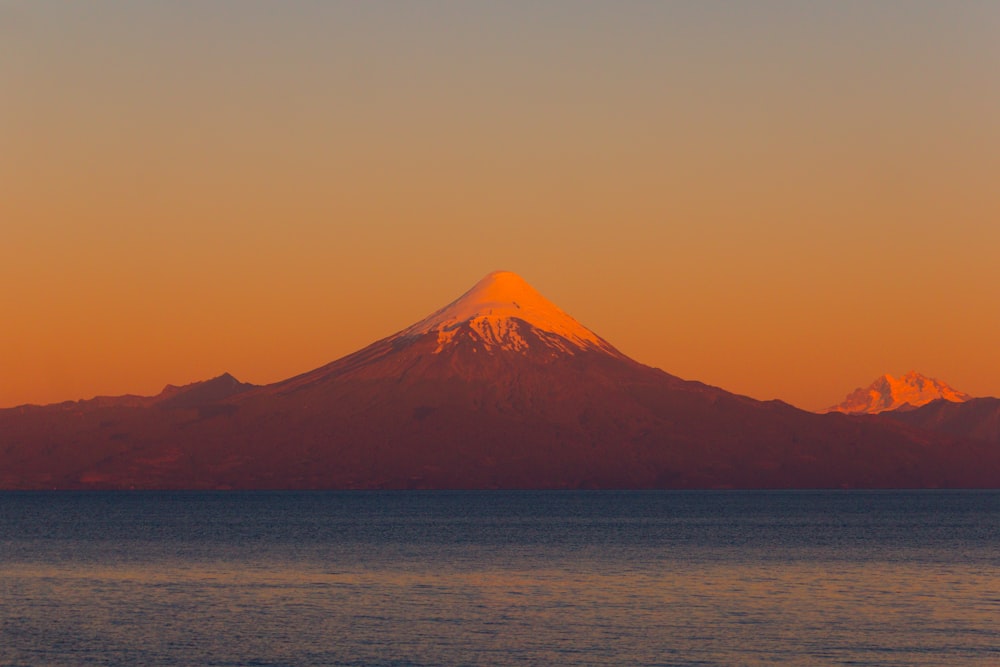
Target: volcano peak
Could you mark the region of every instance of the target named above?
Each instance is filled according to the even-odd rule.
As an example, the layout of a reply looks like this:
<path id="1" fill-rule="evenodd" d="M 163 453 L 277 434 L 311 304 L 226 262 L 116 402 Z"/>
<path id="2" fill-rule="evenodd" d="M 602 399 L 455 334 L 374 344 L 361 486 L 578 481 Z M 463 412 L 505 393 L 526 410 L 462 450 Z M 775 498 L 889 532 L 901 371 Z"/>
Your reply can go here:
<path id="1" fill-rule="evenodd" d="M 488 274 L 460 297 L 435 314 L 447 312 L 451 317 L 468 318 L 490 310 L 521 309 L 531 306 L 538 307 L 548 310 L 559 310 L 520 276 L 514 272 L 497 270 Z"/>
<path id="2" fill-rule="evenodd" d="M 465 330 L 469 338 L 490 350 L 495 349 L 524 352 L 529 346 L 522 329 L 528 327 L 545 340 L 547 346 L 571 353 L 581 349 L 599 350 L 620 355 L 611 345 L 582 325 L 543 296 L 515 272 L 497 270 L 488 274 L 456 300 L 400 333 L 399 337 L 412 337 L 435 333 L 438 339 L 437 354 L 457 342 L 460 331 Z"/>

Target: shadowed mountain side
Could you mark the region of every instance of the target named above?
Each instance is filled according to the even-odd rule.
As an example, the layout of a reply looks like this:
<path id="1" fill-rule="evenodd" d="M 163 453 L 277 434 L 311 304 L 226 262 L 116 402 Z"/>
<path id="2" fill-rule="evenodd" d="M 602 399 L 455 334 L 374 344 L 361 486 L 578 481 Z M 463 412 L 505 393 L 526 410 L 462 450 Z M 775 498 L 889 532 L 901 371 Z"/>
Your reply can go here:
<path id="1" fill-rule="evenodd" d="M 900 410 L 884 413 L 885 417 L 919 428 L 952 436 L 979 440 L 989 442 L 1000 447 L 1000 399 L 990 397 L 973 399 L 960 403 L 943 400 L 935 401 L 919 408 L 904 411 Z"/>
<path id="2" fill-rule="evenodd" d="M 26 405 L 0 411 L 0 488 L 87 488 L 95 484 L 111 488 L 124 488 L 149 486 L 136 481 L 140 474 L 109 484 L 107 478 L 94 471 L 118 459 L 127 458 L 136 470 L 153 469 L 157 460 L 176 456 L 163 444 L 175 442 L 189 423 L 238 409 L 224 401 L 257 386 L 239 381 L 227 373 L 212 379 L 181 386 L 167 385 L 159 395 L 146 397 L 130 395 L 89 399 L 43 406 Z"/>
<path id="3" fill-rule="evenodd" d="M 972 487 L 997 485 L 1000 469 L 993 449 L 967 442 L 948 442 L 881 419 L 811 414 L 778 402 L 762 403 L 695 382 L 686 382 L 655 369 L 594 352 L 566 356 L 486 354 L 465 349 L 448 356 L 432 354 L 437 340 L 430 336 L 409 345 L 405 361 L 387 341 L 304 376 L 235 396 L 224 403 L 232 409 L 206 416 L 196 409 L 160 410 L 108 408 L 80 414 L 57 430 L 51 421 L 45 447 L 22 452 L 0 475 L 3 487 L 136 488 L 665 488 Z"/>
<path id="4" fill-rule="evenodd" d="M 148 407 L 157 406 L 162 408 L 195 407 L 211 404 L 257 387 L 258 385 L 241 382 L 227 372 L 214 378 L 178 386 L 167 384 L 159 394 L 152 396 L 142 396 L 130 394 L 115 396 L 101 396 L 75 401 L 68 401 L 42 406 L 28 404 L 6 409 L 0 409 L 0 415 L 9 410 L 13 414 L 32 413 L 43 409 L 48 415 L 60 410 L 72 413 L 84 410 L 91 410 L 103 408 L 138 407 Z"/>
<path id="5" fill-rule="evenodd" d="M 152 404 L 163 409 L 194 408 L 205 407 L 217 404 L 225 399 L 246 392 L 258 386 L 241 382 L 228 373 L 209 380 L 190 384 L 179 387 L 168 385 L 161 394 L 154 398 Z"/>

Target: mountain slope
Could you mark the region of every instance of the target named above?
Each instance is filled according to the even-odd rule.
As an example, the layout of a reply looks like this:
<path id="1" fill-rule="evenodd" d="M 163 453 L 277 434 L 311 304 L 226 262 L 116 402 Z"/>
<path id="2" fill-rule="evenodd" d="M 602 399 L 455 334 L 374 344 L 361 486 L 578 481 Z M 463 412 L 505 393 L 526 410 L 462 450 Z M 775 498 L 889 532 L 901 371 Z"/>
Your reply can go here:
<path id="1" fill-rule="evenodd" d="M 980 440 L 1000 446 L 1000 398 L 976 398 L 960 403 L 943 400 L 934 401 L 914 410 L 901 410 L 885 413 L 885 417 L 919 428 L 956 437 Z"/>
<path id="2" fill-rule="evenodd" d="M 954 389 L 945 383 L 933 378 L 929 378 L 914 371 L 910 371 L 897 379 L 888 374 L 878 377 L 868 388 L 859 388 L 849 394 L 842 403 L 828 408 L 826 412 L 840 412 L 850 414 L 874 414 L 906 407 L 918 407 L 939 399 L 955 402 L 961 402 L 971 399 L 969 395 Z"/>
<path id="3" fill-rule="evenodd" d="M 0 410 L 0 487 L 11 488 L 752 488 L 1000 486 L 1000 455 L 985 443 L 934 435 L 884 418 L 811 414 L 776 401 L 762 402 L 673 376 L 630 359 L 548 301 L 514 274 L 496 271 L 452 303 L 410 327 L 328 365 L 275 384 L 244 390 L 206 403 L 161 409 L 151 406 L 110 406 L 52 412 L 40 420 Z"/>

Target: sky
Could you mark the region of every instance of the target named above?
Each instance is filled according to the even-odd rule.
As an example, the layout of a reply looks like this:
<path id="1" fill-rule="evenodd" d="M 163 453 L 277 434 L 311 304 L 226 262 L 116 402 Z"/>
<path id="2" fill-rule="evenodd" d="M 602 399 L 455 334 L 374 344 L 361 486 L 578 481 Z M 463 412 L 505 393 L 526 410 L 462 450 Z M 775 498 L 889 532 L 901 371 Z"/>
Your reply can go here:
<path id="1" fill-rule="evenodd" d="M 493 269 L 513 270 L 575 318 L 640 362 L 759 399 L 778 398 L 809 410 L 823 409 L 885 372 L 921 371 L 971 394 L 1000 396 L 1000 10 L 993 1 L 534 2 L 103 1 L 82 3 L 0 0 L 0 407 L 130 393 L 144 394 L 229 372 L 246 382 L 268 383 L 310 370 L 407 326 L 452 300 Z"/>

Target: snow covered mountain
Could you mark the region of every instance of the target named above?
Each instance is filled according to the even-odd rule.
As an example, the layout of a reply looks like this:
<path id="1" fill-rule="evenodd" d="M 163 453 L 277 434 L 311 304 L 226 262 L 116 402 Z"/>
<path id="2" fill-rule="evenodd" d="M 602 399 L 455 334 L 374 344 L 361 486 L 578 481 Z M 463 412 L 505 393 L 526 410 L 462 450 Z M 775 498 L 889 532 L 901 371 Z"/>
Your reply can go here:
<path id="1" fill-rule="evenodd" d="M 898 378 L 888 374 L 879 377 L 868 388 L 859 388 L 847 395 L 844 401 L 837 405 L 828 408 L 827 412 L 841 412 L 851 414 L 875 414 L 887 411 L 918 407 L 940 399 L 958 403 L 972 399 L 969 395 L 954 389 L 942 381 L 922 375 L 913 370 Z"/>
<path id="2" fill-rule="evenodd" d="M 396 335 L 395 340 L 413 339 L 430 334 L 437 335 L 437 345 L 433 353 L 438 354 L 461 342 L 470 343 L 487 353 L 495 349 L 525 353 L 531 346 L 528 339 L 534 339 L 554 355 L 561 353 L 573 354 L 580 351 L 602 351 L 619 357 L 624 356 L 612 346 L 546 299 L 518 275 L 508 271 L 496 271 L 489 274 L 458 299 Z"/>
<path id="3" fill-rule="evenodd" d="M 888 419 L 805 412 L 779 401 L 759 401 L 674 376 L 631 359 L 558 308 L 512 272 L 493 272 L 453 302 L 411 326 L 322 367 L 271 385 L 252 387 L 227 376 L 164 393 L 161 400 L 88 403 L 0 410 L 0 488 L 233 488 L 252 489 L 505 488 L 680 488 L 979 487 L 1000 486 L 1000 452 L 989 444 L 929 433 Z"/>

